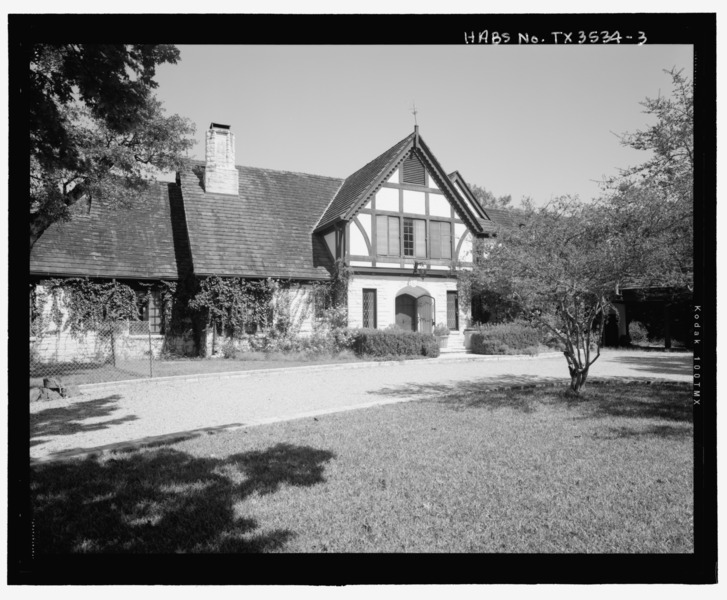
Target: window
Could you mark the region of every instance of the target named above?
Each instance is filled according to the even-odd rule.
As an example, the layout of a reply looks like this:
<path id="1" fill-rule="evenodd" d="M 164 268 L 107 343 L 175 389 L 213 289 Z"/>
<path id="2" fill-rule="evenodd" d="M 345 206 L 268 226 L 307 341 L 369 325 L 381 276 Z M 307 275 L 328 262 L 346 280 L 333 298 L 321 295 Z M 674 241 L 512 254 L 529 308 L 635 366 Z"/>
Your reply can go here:
<path id="1" fill-rule="evenodd" d="M 137 305 L 139 320 L 143 322 L 148 322 L 149 330 L 151 334 L 158 334 L 162 333 L 161 313 L 161 300 L 159 291 L 154 290 L 148 293 L 145 291 L 137 292 Z"/>
<path id="2" fill-rule="evenodd" d="M 363 315 L 362 324 L 364 328 L 377 328 L 376 317 L 376 289 L 363 289 Z"/>
<path id="3" fill-rule="evenodd" d="M 378 215 L 376 220 L 377 228 L 377 254 L 388 256 L 399 256 L 400 252 L 399 237 L 399 218 L 382 215 Z"/>
<path id="4" fill-rule="evenodd" d="M 421 257 L 426 258 L 426 224 L 424 220 L 420 219 L 404 218 L 403 223 L 403 234 L 404 256 Z"/>
<path id="5" fill-rule="evenodd" d="M 430 224 L 431 247 L 430 252 L 431 258 L 444 258 L 448 259 L 452 257 L 451 237 L 451 226 L 449 222 L 433 221 Z"/>
<path id="6" fill-rule="evenodd" d="M 458 293 L 455 291 L 447 291 L 447 327 L 451 330 L 458 330 Z"/>

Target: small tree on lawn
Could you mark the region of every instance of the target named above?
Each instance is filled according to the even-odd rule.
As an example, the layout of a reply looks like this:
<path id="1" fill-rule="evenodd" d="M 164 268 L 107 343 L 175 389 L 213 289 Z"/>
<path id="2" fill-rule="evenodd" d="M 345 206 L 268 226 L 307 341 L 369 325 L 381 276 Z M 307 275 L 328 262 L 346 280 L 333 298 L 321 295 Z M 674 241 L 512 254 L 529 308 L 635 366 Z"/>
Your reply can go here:
<path id="1" fill-rule="evenodd" d="M 632 272 L 631 264 L 640 267 L 643 261 L 634 262 L 631 255 L 635 249 L 629 247 L 628 242 L 613 233 L 607 210 L 603 206 L 583 203 L 576 198 L 563 197 L 553 201 L 545 208 L 535 209 L 529 202 L 524 205 L 524 226 L 515 230 L 502 230 L 496 242 L 488 247 L 469 275 L 474 289 L 488 289 L 513 299 L 526 317 L 550 330 L 564 345 L 564 353 L 571 379 L 570 389 L 577 394 L 586 383 L 590 367 L 599 358 L 605 320 L 613 296 L 618 287 Z"/>

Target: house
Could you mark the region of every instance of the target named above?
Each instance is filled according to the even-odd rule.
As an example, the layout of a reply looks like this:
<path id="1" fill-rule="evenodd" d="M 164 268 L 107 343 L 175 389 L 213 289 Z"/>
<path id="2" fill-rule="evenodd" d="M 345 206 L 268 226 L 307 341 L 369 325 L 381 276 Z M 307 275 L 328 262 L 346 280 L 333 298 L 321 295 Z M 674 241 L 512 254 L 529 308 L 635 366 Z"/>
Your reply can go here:
<path id="1" fill-rule="evenodd" d="M 482 209 L 459 172 L 447 173 L 415 127 L 412 132 L 345 179 L 236 165 L 234 135 L 228 125 L 212 123 L 206 133 L 206 159 L 177 174 L 176 183 L 157 183 L 131 208 L 110 208 L 101 200 L 77 208 L 71 222 L 54 224 L 35 244 L 30 258 L 30 274 L 36 287 L 49 278 L 86 277 L 101 281 L 121 282 L 139 292 L 139 316 L 160 343 L 165 336 L 160 294 L 154 282 L 184 282 L 190 278 L 233 277 L 251 280 L 277 279 L 292 282 L 293 305 L 303 306 L 314 284 L 330 280 L 338 263 L 350 273 L 347 292 L 348 324 L 352 327 L 386 328 L 394 325 L 407 330 L 431 332 L 436 324 L 446 324 L 451 333 L 449 345 L 461 348 L 471 308 L 458 298 L 456 270 L 471 265 L 475 240 L 494 237 L 498 225 L 509 225 L 506 212 Z M 57 356 L 77 353 L 79 349 L 63 337 L 64 326 L 57 323 L 53 345 L 41 351 Z M 189 354 L 210 342 L 189 336 L 174 340 L 173 347 Z M 315 313 L 303 317 L 300 332 L 312 331 Z"/>

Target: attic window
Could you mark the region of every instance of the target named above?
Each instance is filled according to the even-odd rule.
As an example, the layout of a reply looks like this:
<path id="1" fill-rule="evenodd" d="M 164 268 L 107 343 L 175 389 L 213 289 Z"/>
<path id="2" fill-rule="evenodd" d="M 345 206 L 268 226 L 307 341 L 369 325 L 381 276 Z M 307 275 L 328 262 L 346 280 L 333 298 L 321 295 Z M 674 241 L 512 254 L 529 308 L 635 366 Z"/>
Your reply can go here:
<path id="1" fill-rule="evenodd" d="M 425 174 L 425 170 L 424 166 L 416 156 L 411 155 L 405 159 L 403 163 L 403 182 L 406 183 L 418 185 L 426 185 Z"/>

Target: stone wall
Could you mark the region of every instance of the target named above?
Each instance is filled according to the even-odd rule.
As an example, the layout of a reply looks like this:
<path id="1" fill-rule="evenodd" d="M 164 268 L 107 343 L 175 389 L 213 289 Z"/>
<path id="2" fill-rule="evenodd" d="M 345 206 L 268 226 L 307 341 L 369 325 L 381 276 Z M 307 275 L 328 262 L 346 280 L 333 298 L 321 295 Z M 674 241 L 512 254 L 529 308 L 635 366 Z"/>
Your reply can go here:
<path id="1" fill-rule="evenodd" d="M 377 289 L 377 328 L 382 329 L 395 323 L 395 301 L 397 293 L 405 287 L 422 288 L 428 292 L 435 300 L 435 323 L 447 323 L 447 291 L 457 291 L 457 280 L 432 277 L 414 277 L 406 278 L 397 276 L 391 277 L 360 275 L 356 275 L 349 281 L 348 300 L 349 327 L 362 327 L 363 319 L 363 289 Z M 460 302 L 459 329 L 463 330 L 469 316 L 468 307 L 463 307 Z"/>

